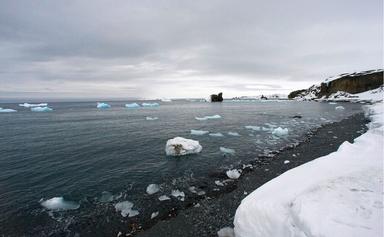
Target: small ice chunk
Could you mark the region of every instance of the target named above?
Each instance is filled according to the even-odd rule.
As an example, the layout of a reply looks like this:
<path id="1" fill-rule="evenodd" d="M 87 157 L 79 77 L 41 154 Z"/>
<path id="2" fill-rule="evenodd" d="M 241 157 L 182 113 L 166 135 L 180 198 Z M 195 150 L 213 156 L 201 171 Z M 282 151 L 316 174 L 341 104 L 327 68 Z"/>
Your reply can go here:
<path id="1" fill-rule="evenodd" d="M 103 102 L 97 102 L 97 108 L 100 109 L 105 109 L 110 108 L 112 107 L 108 104 Z"/>
<path id="2" fill-rule="evenodd" d="M 259 126 L 253 126 L 249 125 L 244 127 L 247 129 L 250 129 L 256 131 L 260 131 L 261 129 L 261 127 Z"/>
<path id="3" fill-rule="evenodd" d="M 209 133 L 209 131 L 199 130 L 189 130 L 191 131 L 191 135 L 204 135 Z"/>
<path id="4" fill-rule="evenodd" d="M 224 186 L 224 183 L 219 180 L 216 180 L 215 183 L 217 186 Z"/>
<path id="5" fill-rule="evenodd" d="M 285 160 L 284 163 L 285 164 L 287 164 L 291 162 L 289 160 Z"/>
<path id="6" fill-rule="evenodd" d="M 158 117 L 151 117 L 147 116 L 146 119 L 147 121 L 151 121 L 158 120 Z"/>
<path id="7" fill-rule="evenodd" d="M 226 154 L 235 154 L 235 150 L 233 149 L 222 147 L 220 147 L 220 151 Z"/>
<path id="8" fill-rule="evenodd" d="M 180 137 L 176 137 L 167 141 L 165 149 L 167 155 L 174 156 L 180 156 L 189 154 L 193 154 L 201 152 L 202 148 L 198 141 L 193 140 Z"/>
<path id="9" fill-rule="evenodd" d="M 183 191 L 176 190 L 172 190 L 171 195 L 178 199 L 182 201 L 184 201 L 185 195 Z"/>
<path id="10" fill-rule="evenodd" d="M 222 117 L 219 115 L 213 115 L 211 116 L 197 117 L 195 117 L 196 120 L 203 121 L 211 119 L 219 119 Z"/>
<path id="11" fill-rule="evenodd" d="M 17 112 L 17 110 L 11 109 L 5 109 L 0 107 L 0 113 L 14 112 Z"/>
<path id="12" fill-rule="evenodd" d="M 34 112 L 48 112 L 53 111 L 53 109 L 49 107 L 31 107 L 31 111 Z"/>
<path id="13" fill-rule="evenodd" d="M 340 111 L 346 109 L 342 106 L 337 106 L 336 108 L 335 106 L 335 110 L 339 110 Z"/>
<path id="14" fill-rule="evenodd" d="M 329 102 L 330 105 L 336 105 L 338 103 L 334 102 Z"/>
<path id="15" fill-rule="evenodd" d="M 125 104 L 125 107 L 128 108 L 138 108 L 141 106 L 139 104 L 135 103 L 129 103 Z"/>
<path id="16" fill-rule="evenodd" d="M 221 229 L 217 232 L 218 237 L 235 237 L 234 229 L 230 227 L 225 227 Z"/>
<path id="17" fill-rule="evenodd" d="M 78 209 L 81 206 L 77 203 L 72 201 L 67 201 L 62 197 L 53 197 L 53 198 L 43 201 L 40 204 L 47 209 L 54 211 L 61 211 Z"/>
<path id="18" fill-rule="evenodd" d="M 223 137 L 225 136 L 221 133 L 210 133 L 209 136 L 216 137 Z"/>
<path id="19" fill-rule="evenodd" d="M 160 191 L 160 186 L 157 184 L 151 184 L 147 186 L 146 190 L 147 194 L 151 195 Z"/>
<path id="20" fill-rule="evenodd" d="M 158 210 L 157 212 L 153 212 L 151 215 L 151 219 L 152 219 L 156 218 L 159 214 Z"/>
<path id="21" fill-rule="evenodd" d="M 163 201 L 170 200 L 170 199 L 167 195 L 163 195 L 158 198 L 160 200 L 158 201 Z"/>
<path id="22" fill-rule="evenodd" d="M 145 107 L 158 107 L 159 105 L 159 103 L 142 103 L 142 106 Z"/>
<path id="23" fill-rule="evenodd" d="M 123 201 L 115 204 L 115 209 L 118 213 L 120 211 L 122 216 L 125 217 L 132 217 L 137 215 L 140 213 L 136 210 L 132 210 L 132 207 L 135 205 L 131 202 L 127 201 Z"/>
<path id="24" fill-rule="evenodd" d="M 240 177 L 241 173 L 236 169 L 234 169 L 226 171 L 226 175 L 231 179 L 238 179 Z"/>
<path id="25" fill-rule="evenodd" d="M 168 98 L 162 98 L 161 101 L 164 102 L 172 102 L 172 100 Z"/>
<path id="26" fill-rule="evenodd" d="M 32 104 L 26 103 L 22 103 L 24 104 L 19 104 L 19 106 L 27 108 L 36 107 L 45 107 L 49 105 L 46 103 Z"/>
<path id="27" fill-rule="evenodd" d="M 240 136 L 240 134 L 236 132 L 228 132 L 227 134 L 231 136 Z"/>
<path id="28" fill-rule="evenodd" d="M 278 136 L 284 136 L 288 135 L 288 128 L 283 128 L 279 127 L 275 129 L 272 131 L 272 133 L 273 135 Z"/>
<path id="29" fill-rule="evenodd" d="M 114 200 L 114 198 L 113 194 L 107 191 L 103 191 L 99 200 L 101 202 L 110 202 Z"/>

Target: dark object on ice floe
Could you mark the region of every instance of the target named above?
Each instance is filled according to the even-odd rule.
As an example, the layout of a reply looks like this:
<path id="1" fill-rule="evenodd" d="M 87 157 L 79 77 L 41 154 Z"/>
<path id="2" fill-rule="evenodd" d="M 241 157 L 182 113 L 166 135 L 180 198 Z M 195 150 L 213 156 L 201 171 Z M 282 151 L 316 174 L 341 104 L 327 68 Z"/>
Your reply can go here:
<path id="1" fill-rule="evenodd" d="M 222 102 L 223 100 L 222 94 L 220 91 L 220 93 L 216 95 L 217 94 L 212 94 L 211 97 L 211 102 Z"/>
<path id="2" fill-rule="evenodd" d="M 292 116 L 292 118 L 302 118 L 302 116 L 300 115 L 296 115 Z"/>
<path id="3" fill-rule="evenodd" d="M 262 95 L 260 99 L 263 100 L 268 100 L 268 98 L 263 95 Z"/>

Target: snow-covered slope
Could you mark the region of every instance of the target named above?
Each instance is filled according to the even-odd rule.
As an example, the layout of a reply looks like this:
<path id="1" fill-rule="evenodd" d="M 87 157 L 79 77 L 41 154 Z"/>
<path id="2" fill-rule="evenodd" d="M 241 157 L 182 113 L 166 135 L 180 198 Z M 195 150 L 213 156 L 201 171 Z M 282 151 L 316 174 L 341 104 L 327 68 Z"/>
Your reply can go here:
<path id="1" fill-rule="evenodd" d="M 335 93 L 330 95 L 328 98 L 323 98 L 325 99 L 324 100 L 331 101 L 370 101 L 375 102 L 382 101 L 384 98 L 384 90 L 383 86 L 379 87 L 379 88 L 364 92 L 356 94 L 352 94 L 345 92 L 339 91 Z M 320 99 L 318 100 L 320 101 L 324 99 Z"/>
<path id="2" fill-rule="evenodd" d="M 296 237 L 331 237 L 335 236 L 342 237 L 358 237 L 362 236 L 377 237 L 383 237 L 383 124 L 383 102 L 365 108 L 371 120 L 368 132 L 355 139 L 354 143 L 345 142 L 339 147 L 338 151 L 317 159 L 288 171 L 257 189 L 244 199 L 237 210 L 234 222 L 236 237 L 285 237 L 289 236 Z"/>

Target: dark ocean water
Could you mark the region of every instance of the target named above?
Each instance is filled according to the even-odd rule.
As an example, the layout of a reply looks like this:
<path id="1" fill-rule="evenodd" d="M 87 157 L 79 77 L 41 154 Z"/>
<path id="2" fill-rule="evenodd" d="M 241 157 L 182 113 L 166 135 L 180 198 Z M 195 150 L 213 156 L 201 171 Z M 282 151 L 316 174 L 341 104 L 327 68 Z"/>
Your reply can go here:
<path id="1" fill-rule="evenodd" d="M 114 233 L 132 220 L 139 222 L 150 220 L 151 212 L 167 212 L 175 206 L 181 206 L 196 194 L 188 190 L 193 185 L 199 190 L 208 193 L 213 189 L 221 188 L 213 184 L 218 178 L 211 175 L 246 164 L 255 159 L 261 154 L 267 154 L 290 144 L 300 142 L 307 133 L 323 124 L 338 121 L 350 115 L 361 112 L 361 105 L 348 103 L 335 105 L 326 103 L 308 102 L 272 101 L 208 103 L 184 101 L 175 101 L 170 103 L 160 102 L 160 107 L 131 109 L 124 108 L 125 102 L 109 102 L 112 108 L 101 110 L 96 108 L 96 102 L 60 103 L 50 103 L 53 112 L 33 112 L 16 104 L 0 104 L 0 107 L 17 109 L 18 113 L 0 113 L 0 235 L 11 236 L 46 236 L 50 235 L 71 236 L 97 236 L 97 233 Z M 164 152 L 166 141 L 177 136 L 198 140 L 203 147 L 201 154 L 180 157 L 167 157 Z M 40 203 L 54 197 L 60 197 L 80 205 L 76 210 L 51 211 L 43 207 Z M 140 214 L 133 218 L 123 217 L 115 211 L 114 204 L 124 201 L 131 201 Z M 184 192 L 186 196 L 184 202 L 173 198 L 169 201 L 160 202 L 157 198 L 162 195 L 170 196 L 171 190 L 177 189 Z M 190 133 L 191 129 L 222 133 L 224 137 L 197 136 Z M 146 187 L 151 183 L 160 184 L 161 191 L 153 195 L 146 194 Z M 280 137 L 272 135 L 272 130 L 277 127 L 288 128 L 290 134 Z M 200 117 L 218 114 L 223 118 L 204 121 L 198 121 L 194 117 Z M 234 155 L 225 155 L 220 151 L 220 147 L 232 148 L 236 151 Z M 262 128 L 258 131 L 248 129 L 244 126 L 258 126 Z M 345 110 L 334 110 L 337 105 L 345 106 Z M 151 122 L 146 120 L 147 116 L 159 118 Z M 230 136 L 227 132 L 237 132 L 241 136 Z M 296 119 L 291 117 L 299 114 L 303 117 Z"/>

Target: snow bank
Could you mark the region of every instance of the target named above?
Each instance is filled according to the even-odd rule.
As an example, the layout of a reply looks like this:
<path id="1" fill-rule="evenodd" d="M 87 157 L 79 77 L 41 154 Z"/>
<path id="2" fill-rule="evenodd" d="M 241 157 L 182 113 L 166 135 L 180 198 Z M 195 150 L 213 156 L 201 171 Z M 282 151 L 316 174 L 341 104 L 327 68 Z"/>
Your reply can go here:
<path id="1" fill-rule="evenodd" d="M 160 186 L 156 184 L 151 184 L 147 186 L 146 190 L 147 194 L 151 195 L 160 191 Z"/>
<path id="2" fill-rule="evenodd" d="M 199 130 L 190 130 L 192 136 L 193 135 L 204 135 L 209 133 L 209 131 Z"/>
<path id="3" fill-rule="evenodd" d="M 213 119 L 219 119 L 222 117 L 219 115 L 213 115 L 211 116 L 197 117 L 195 117 L 196 120 L 203 121 Z"/>
<path id="4" fill-rule="evenodd" d="M 284 136 L 288 135 L 288 128 L 283 128 L 279 127 L 275 129 L 272 131 L 272 133 L 273 135 L 278 136 Z"/>
<path id="5" fill-rule="evenodd" d="M 132 209 L 134 205 L 132 202 L 127 201 L 123 201 L 115 204 L 115 209 L 117 212 L 121 212 L 121 215 L 124 217 L 132 217 L 137 215 L 140 213 L 136 210 L 134 210 Z"/>
<path id="6" fill-rule="evenodd" d="M 125 104 L 125 107 L 128 108 L 138 108 L 141 106 L 139 104 L 135 103 L 129 103 Z"/>
<path id="7" fill-rule="evenodd" d="M 0 113 L 16 112 L 17 112 L 17 110 L 11 109 L 5 109 L 0 107 Z"/>
<path id="8" fill-rule="evenodd" d="M 80 206 L 78 203 L 70 201 L 66 201 L 63 197 L 53 197 L 53 198 L 40 202 L 40 204 L 44 207 L 49 210 L 56 211 L 61 211 L 78 209 Z"/>
<path id="9" fill-rule="evenodd" d="M 234 223 L 236 237 L 263 236 L 283 237 L 288 236 L 321 236 L 326 237 L 337 236 L 341 237 L 366 236 L 383 236 L 383 116 L 383 102 L 369 107 L 366 111 L 371 120 L 368 132 L 355 139 L 353 144 L 346 141 L 339 147 L 338 151 L 312 161 L 288 171 L 260 187 L 245 198 L 237 209 Z"/>
<path id="10" fill-rule="evenodd" d="M 175 138 L 168 140 L 166 144 L 165 150 L 167 155 L 174 156 L 180 156 L 184 155 L 197 153 L 201 152 L 202 148 L 198 141 L 193 140 L 180 137 L 175 137 Z"/>
<path id="11" fill-rule="evenodd" d="M 53 111 L 53 109 L 49 107 L 31 107 L 31 111 L 34 112 L 48 112 Z"/>
<path id="12" fill-rule="evenodd" d="M 46 103 L 32 104 L 26 103 L 22 103 L 24 104 L 19 104 L 19 106 L 27 108 L 36 107 L 45 107 L 49 105 Z"/>
<path id="13" fill-rule="evenodd" d="M 142 106 L 145 107 L 158 107 L 159 105 L 159 103 L 142 103 Z"/>
<path id="14" fill-rule="evenodd" d="M 109 104 L 101 102 L 97 102 L 97 108 L 100 109 L 104 109 L 111 108 L 111 106 Z"/>
<path id="15" fill-rule="evenodd" d="M 233 149 L 222 147 L 218 148 L 220 149 L 220 151 L 226 154 L 235 154 L 235 150 Z"/>
<path id="16" fill-rule="evenodd" d="M 234 170 L 230 170 L 226 171 L 226 175 L 231 179 L 237 179 L 239 178 L 241 174 L 237 169 L 232 169 Z"/>

